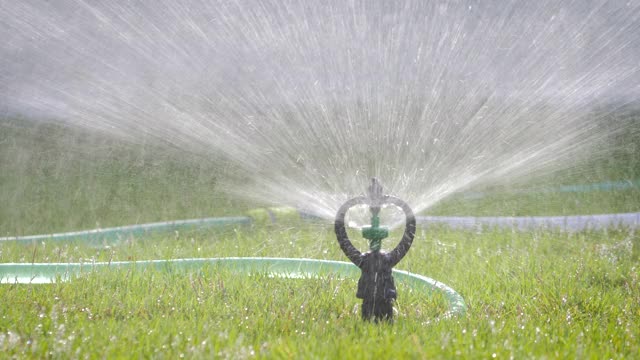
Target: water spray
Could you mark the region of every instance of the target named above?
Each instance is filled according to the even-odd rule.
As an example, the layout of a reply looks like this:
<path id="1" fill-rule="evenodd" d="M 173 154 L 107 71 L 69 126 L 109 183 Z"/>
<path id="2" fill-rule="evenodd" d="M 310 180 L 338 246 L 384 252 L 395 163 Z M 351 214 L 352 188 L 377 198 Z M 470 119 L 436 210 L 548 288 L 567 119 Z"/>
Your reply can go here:
<path id="1" fill-rule="evenodd" d="M 338 211 L 335 221 L 335 231 L 338 242 L 345 255 L 361 270 L 356 296 L 363 300 L 362 307 L 362 316 L 363 320 L 386 321 L 393 321 L 393 302 L 398 298 L 391 269 L 406 255 L 412 244 L 416 228 L 416 220 L 412 210 L 407 203 L 400 199 L 389 195 L 383 195 L 383 188 L 377 179 L 373 178 L 369 187 L 367 196 L 361 196 L 353 198 L 344 203 Z M 398 245 L 389 253 L 381 251 L 381 241 L 389 236 L 388 228 L 380 226 L 379 212 L 384 204 L 395 205 L 403 210 L 406 220 L 404 234 Z M 369 252 L 361 253 L 352 243 L 347 234 L 345 226 L 345 217 L 348 210 L 353 207 L 361 204 L 368 205 L 371 213 L 371 225 L 362 228 L 362 236 L 369 241 Z"/>

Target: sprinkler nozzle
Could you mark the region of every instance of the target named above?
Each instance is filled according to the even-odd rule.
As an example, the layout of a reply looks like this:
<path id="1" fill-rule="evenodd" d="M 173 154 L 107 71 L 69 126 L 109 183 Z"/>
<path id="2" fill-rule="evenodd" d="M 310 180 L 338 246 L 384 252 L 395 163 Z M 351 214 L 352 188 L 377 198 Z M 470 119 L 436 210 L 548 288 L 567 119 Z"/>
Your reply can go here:
<path id="1" fill-rule="evenodd" d="M 369 241 L 371 251 L 380 251 L 381 247 L 381 241 L 388 236 L 389 232 L 387 227 L 380 227 L 380 221 L 379 214 L 381 207 L 384 202 L 383 188 L 377 178 L 372 178 L 370 186 L 368 188 L 368 197 L 370 210 L 372 215 L 371 220 L 371 226 L 362 227 L 362 236 Z"/>
<path id="2" fill-rule="evenodd" d="M 389 235 L 388 227 L 380 227 L 380 220 L 378 214 L 374 214 L 371 219 L 371 226 L 363 227 L 362 231 L 362 235 L 364 238 L 369 240 L 370 248 L 371 251 L 380 251 L 381 247 L 381 241 Z"/>
<path id="3" fill-rule="evenodd" d="M 368 198 L 369 202 L 370 210 L 373 216 L 377 216 L 380 211 L 382 203 L 384 203 L 383 188 L 378 179 L 374 177 L 371 179 L 371 183 L 368 189 Z"/>

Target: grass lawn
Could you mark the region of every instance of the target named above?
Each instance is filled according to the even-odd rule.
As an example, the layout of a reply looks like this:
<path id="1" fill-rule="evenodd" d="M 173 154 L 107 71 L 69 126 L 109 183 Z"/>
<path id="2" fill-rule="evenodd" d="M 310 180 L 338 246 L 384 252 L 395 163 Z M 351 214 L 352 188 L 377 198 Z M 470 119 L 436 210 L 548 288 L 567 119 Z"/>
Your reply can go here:
<path id="1" fill-rule="evenodd" d="M 448 304 L 439 293 L 426 294 L 398 284 L 397 320 L 393 325 L 364 323 L 359 318 L 359 300 L 355 298 L 356 279 L 325 276 L 318 279 L 274 279 L 265 271 L 243 277 L 212 265 L 196 271 L 117 270 L 94 272 L 68 282 L 43 285 L 1 284 L 0 290 L 0 353 L 6 358 L 288 358 L 635 358 L 640 352 L 640 235 L 633 229 L 612 229 L 566 233 L 547 230 L 522 232 L 494 229 L 456 231 L 441 227 L 419 227 L 413 248 L 397 268 L 432 277 L 456 289 L 469 305 L 466 316 L 441 320 Z M 184 163 L 175 154 L 149 145 L 128 149 L 120 144 L 69 137 L 66 131 L 43 127 L 33 130 L 8 121 L 0 131 L 0 236 L 68 231 L 192 217 L 242 214 L 250 205 L 215 192 L 216 179 L 231 170 L 216 162 Z M 292 222 L 270 226 L 242 226 L 151 235 L 96 247 L 86 243 L 41 241 L 28 244 L 0 243 L 0 263 L 74 262 L 250 256 L 297 257 L 344 260 L 329 222 Z M 454 197 L 429 211 L 436 215 L 543 215 L 640 211 L 638 188 L 587 193 L 541 194 L 489 189 L 489 196 L 477 200 Z M 612 164 L 601 164 L 597 176 L 587 177 L 572 174 L 548 180 L 550 185 L 638 178 L 638 157 L 635 149 Z M 96 146 L 90 149 L 81 141 L 91 141 Z"/>
<path id="2" fill-rule="evenodd" d="M 48 285 L 1 285 L 0 351 L 15 357 L 131 357 L 244 358 L 252 356 L 310 358 L 487 357 L 508 358 L 548 357 L 555 358 L 630 358 L 640 353 L 640 283 L 638 267 L 638 235 L 626 230 L 576 233 L 532 232 L 520 233 L 498 230 L 467 232 L 420 228 L 412 250 L 398 267 L 437 279 L 451 286 L 464 296 L 469 310 L 464 317 L 439 320 L 447 305 L 441 295 L 418 293 L 399 285 L 398 315 L 394 326 L 361 323 L 358 312 L 359 300 L 355 298 L 356 279 L 340 280 L 329 276 L 318 279 L 274 279 L 259 273 L 249 277 L 234 275 L 214 266 L 190 273 L 147 270 L 96 272 L 67 283 Z M 2 244 L 0 262 L 77 262 L 234 256 L 303 257 L 344 260 L 329 226 L 320 224 L 296 225 L 258 229 L 245 227 L 133 239 L 104 249 L 69 243 Z"/>

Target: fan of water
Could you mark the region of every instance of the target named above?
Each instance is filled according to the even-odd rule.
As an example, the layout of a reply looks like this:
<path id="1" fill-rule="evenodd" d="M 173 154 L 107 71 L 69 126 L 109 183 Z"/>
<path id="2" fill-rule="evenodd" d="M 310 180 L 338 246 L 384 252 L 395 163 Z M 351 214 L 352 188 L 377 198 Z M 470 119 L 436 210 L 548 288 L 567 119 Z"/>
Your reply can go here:
<path id="1" fill-rule="evenodd" d="M 376 1 L 360 0 L 308 1 L 293 0 L 241 1 L 100 1 L 64 0 L 49 2 L 0 0 L 0 104 L 10 112 L 70 124 L 137 141 L 151 138 L 182 148 L 186 153 L 223 154 L 253 179 L 251 184 L 228 184 L 228 189 L 250 197 L 297 206 L 330 218 L 347 197 L 362 193 L 373 175 L 381 179 L 387 192 L 403 198 L 420 212 L 449 194 L 470 185 L 555 168 L 595 149 L 615 126 L 602 126 L 607 116 L 593 116 L 593 105 L 609 102 L 626 103 L 638 96 L 640 47 L 640 3 L 616 1 Z"/>

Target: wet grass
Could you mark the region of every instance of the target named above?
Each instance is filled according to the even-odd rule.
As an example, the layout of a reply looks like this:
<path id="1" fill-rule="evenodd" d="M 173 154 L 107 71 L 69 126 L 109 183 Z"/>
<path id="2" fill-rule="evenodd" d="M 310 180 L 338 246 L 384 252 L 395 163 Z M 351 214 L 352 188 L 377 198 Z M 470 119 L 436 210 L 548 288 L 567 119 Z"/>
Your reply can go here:
<path id="1" fill-rule="evenodd" d="M 632 212 L 640 212 L 640 182 L 632 183 L 629 187 L 620 189 L 606 189 L 590 191 L 562 192 L 555 192 L 551 190 L 511 191 L 503 191 L 493 190 L 484 193 L 474 192 L 454 196 L 444 201 L 425 213 L 431 215 L 456 216 L 561 216 L 619 213 Z"/>
<path id="2" fill-rule="evenodd" d="M 118 272 L 94 274 L 72 284 L 38 287 L 14 286 L 6 296 L 29 300 L 21 306 L 23 315 L 8 311 L 9 316 L 19 318 L 9 330 L 1 346 L 6 354 L 26 355 L 40 358 L 50 356 L 67 358 L 71 355 L 108 357 L 227 358 L 233 359 L 246 358 L 255 355 L 285 357 L 307 354 L 311 357 L 338 357 L 350 340 L 371 345 L 376 341 L 366 341 L 375 333 L 379 335 L 396 330 L 388 326 L 381 329 L 361 325 L 353 311 L 352 290 L 356 281 L 328 277 L 321 279 L 274 279 L 259 274 L 248 278 L 233 276 L 213 267 L 192 275 L 178 276 L 153 272 Z M 438 308 L 439 304 L 404 290 L 404 304 L 408 313 L 399 314 L 399 320 L 415 314 L 414 308 L 426 310 Z M 399 326 L 413 332 L 419 330 L 420 322 L 412 320 Z M 36 316 L 24 316 L 24 309 Z M 424 313 L 422 320 L 430 316 Z"/>
<path id="3" fill-rule="evenodd" d="M 399 285 L 398 318 L 393 326 L 362 323 L 359 318 L 354 279 L 274 279 L 259 273 L 251 277 L 238 276 L 212 266 L 193 273 L 116 270 L 92 273 L 70 282 L 45 285 L 0 285 L 0 353 L 7 358 L 298 358 L 631 358 L 640 353 L 640 283 L 639 279 L 640 235 L 631 229 L 623 229 L 567 233 L 544 231 L 515 232 L 495 229 L 453 231 L 443 227 L 419 228 L 413 248 L 398 268 L 432 277 L 449 285 L 463 295 L 469 306 L 467 316 L 448 320 L 437 320 L 447 304 L 438 295 L 426 297 Z M 134 147 L 98 137 L 81 137 L 44 125 L 37 128 L 20 128 L 20 122 L 3 122 L 0 134 L 0 236 L 56 232 L 185 218 L 242 214 L 249 206 L 214 191 L 218 175 L 233 171 L 214 162 L 183 162 L 175 153 L 149 145 Z M 303 257 L 321 259 L 346 260 L 338 248 L 330 223 L 292 223 L 275 226 L 239 227 L 159 234 L 100 244 L 43 240 L 26 244 L 0 243 L 0 262 L 80 262 L 244 256 Z M 478 189 L 490 195 L 481 198 L 453 197 L 430 211 L 442 215 L 548 215 L 640 211 L 638 188 L 582 193 L 515 192 L 512 188 Z M 543 181 L 548 186 L 638 179 L 640 170 L 637 142 L 630 142 L 623 153 L 581 170 L 574 170 Z"/>
<path id="4" fill-rule="evenodd" d="M 464 296 L 469 308 L 466 317 L 438 321 L 446 305 L 443 298 L 426 296 L 399 286 L 398 318 L 394 326 L 363 324 L 359 319 L 355 279 L 276 279 L 260 274 L 250 277 L 234 275 L 213 266 L 192 273 L 118 270 L 93 273 L 70 282 L 51 285 L 2 285 L 1 290 L 0 350 L 9 357 L 129 357 L 246 358 L 250 357 L 303 358 L 449 358 L 455 356 L 478 358 L 528 358 L 535 357 L 568 358 L 630 358 L 640 352 L 640 283 L 638 267 L 639 234 L 629 230 L 570 233 L 536 232 L 517 233 L 490 229 L 472 232 L 452 231 L 445 228 L 419 229 L 414 246 L 399 268 L 429 276 L 450 285 Z M 1 262 L 79 262 L 233 256 L 303 257 L 344 260 L 329 225 L 321 224 L 292 224 L 259 229 L 244 227 L 132 239 L 100 247 L 63 243 L 1 244 Z"/>
<path id="5" fill-rule="evenodd" d="M 111 138 L 47 123 L 34 123 L 24 120 L 0 120 L 0 222 L 0 237 L 5 236 L 49 233 L 189 218 L 234 215 L 244 212 L 249 207 L 243 202 L 216 191 L 220 175 L 233 176 L 233 168 L 221 159 L 203 158 L 145 141 L 135 145 Z"/>
<path id="6" fill-rule="evenodd" d="M 217 189 L 219 179 L 237 176 L 233 166 L 222 159 L 204 158 L 141 139 L 136 145 L 94 134 L 47 123 L 40 123 L 19 119 L 0 119 L 0 204 L 0 237 L 72 231 L 169 220 L 244 214 L 249 208 L 257 206 L 226 195 Z M 470 189 L 465 193 L 450 197 L 426 212 L 435 215 L 511 216 L 528 215 L 567 215 L 640 211 L 640 122 L 636 119 L 628 125 L 629 130 L 607 156 L 545 177 L 536 177 L 524 182 Z M 562 185 L 591 184 L 611 181 L 636 184 L 627 188 L 571 193 L 547 191 Z M 480 191 L 484 196 L 473 197 Z"/>

